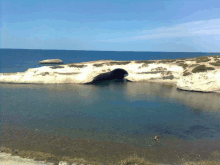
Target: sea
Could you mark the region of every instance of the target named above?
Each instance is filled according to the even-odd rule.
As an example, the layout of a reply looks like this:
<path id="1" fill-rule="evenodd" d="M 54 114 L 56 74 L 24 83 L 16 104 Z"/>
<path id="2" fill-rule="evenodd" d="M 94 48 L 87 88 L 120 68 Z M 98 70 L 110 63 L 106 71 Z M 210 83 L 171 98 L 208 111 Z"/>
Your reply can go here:
<path id="1" fill-rule="evenodd" d="M 220 53 L 214 53 L 192 52 L 143 52 L 121 51 L 100 51 L 66 50 L 49 50 L 19 49 L 0 49 L 0 73 L 7 72 L 24 72 L 29 68 L 33 68 L 40 67 L 39 61 L 47 59 L 61 59 L 65 63 L 77 63 L 90 61 L 105 60 L 117 60 L 121 61 L 142 60 L 152 60 L 169 59 L 186 58 L 190 58 L 202 56 L 206 56 L 219 55 Z"/>
<path id="2" fill-rule="evenodd" d="M 37 152 L 50 153 L 59 157 L 63 156 L 72 158 L 76 157 L 95 162 L 100 162 L 103 164 L 114 164 L 130 156 L 137 156 L 151 162 L 166 164 L 177 164 L 181 162 L 188 161 L 213 160 L 218 159 L 220 144 L 220 95 L 216 93 L 210 93 L 192 92 L 177 90 L 175 84 L 132 82 L 127 82 L 123 83 L 113 83 L 106 85 L 62 84 L 0 84 L 0 131 L 0 145 L 21 151 L 32 151 Z M 124 61 L 137 60 L 153 60 L 166 59 L 189 58 L 204 56 L 220 55 L 220 53 L 186 52 L 153 52 L 97 51 L 61 50 L 39 50 L 17 49 L 0 49 L 0 72 L 23 72 L 30 68 L 41 67 L 39 61 L 47 59 L 59 59 L 63 60 L 64 64 L 101 60 L 120 60 Z M 157 135 L 161 135 L 160 139 L 155 142 L 154 138 Z"/>

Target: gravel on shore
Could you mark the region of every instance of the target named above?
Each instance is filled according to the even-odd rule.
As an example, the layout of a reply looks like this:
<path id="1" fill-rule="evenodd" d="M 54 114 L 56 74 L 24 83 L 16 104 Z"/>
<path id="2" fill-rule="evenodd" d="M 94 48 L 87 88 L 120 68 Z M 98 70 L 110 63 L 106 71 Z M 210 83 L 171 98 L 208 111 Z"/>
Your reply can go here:
<path id="1" fill-rule="evenodd" d="M 22 158 L 18 156 L 12 156 L 11 154 L 2 152 L 0 154 L 0 165 L 54 165 L 54 163 L 47 163 L 43 161 L 36 161 L 32 159 Z"/>

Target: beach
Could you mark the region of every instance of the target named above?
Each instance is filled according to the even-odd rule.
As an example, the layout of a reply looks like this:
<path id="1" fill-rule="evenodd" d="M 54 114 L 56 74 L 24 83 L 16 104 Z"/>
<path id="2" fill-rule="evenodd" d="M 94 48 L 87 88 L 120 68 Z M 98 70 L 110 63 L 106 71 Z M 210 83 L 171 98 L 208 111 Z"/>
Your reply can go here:
<path id="1" fill-rule="evenodd" d="M 52 163 L 46 163 L 42 161 L 35 161 L 32 159 L 22 158 L 18 156 L 11 156 L 11 154 L 7 153 L 0 153 L 0 165 L 55 165 Z"/>

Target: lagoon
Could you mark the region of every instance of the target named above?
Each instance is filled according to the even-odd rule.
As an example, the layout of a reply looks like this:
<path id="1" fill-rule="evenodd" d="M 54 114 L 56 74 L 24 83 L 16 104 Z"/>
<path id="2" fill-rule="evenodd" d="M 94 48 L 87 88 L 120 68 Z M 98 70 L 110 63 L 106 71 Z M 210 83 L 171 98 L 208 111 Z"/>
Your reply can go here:
<path id="1" fill-rule="evenodd" d="M 96 85 L 62 84 L 51 85 L 39 84 L 0 84 L 1 98 L 1 145 L 13 148 L 18 148 L 21 150 L 44 151 L 59 155 L 72 155 L 84 157 L 90 160 L 96 160 L 100 162 L 110 162 L 114 163 L 122 159 L 135 154 L 140 156 L 152 162 L 167 163 L 174 163 L 184 158 L 191 160 L 210 159 L 212 152 L 220 149 L 220 95 L 213 93 L 205 93 L 181 91 L 176 89 L 175 85 L 158 83 L 137 83 L 127 82 L 125 83 L 115 83 L 108 85 Z M 154 136 L 160 134 L 164 136 L 159 142 L 155 143 Z"/>
<path id="2" fill-rule="evenodd" d="M 171 164 L 179 163 L 182 160 L 188 161 L 214 159 L 212 153 L 219 150 L 220 146 L 220 95 L 216 93 L 210 93 L 190 92 L 177 90 L 175 85 L 158 83 L 134 83 L 129 82 L 122 84 L 118 83 L 114 84 L 95 86 L 91 85 L 69 84 L 0 84 L 0 119 L 1 128 L 0 135 L 1 146 L 4 146 L 22 151 L 33 151 L 38 152 L 51 153 L 58 158 L 62 156 L 84 158 L 89 161 L 96 161 L 105 164 L 110 163 L 114 164 L 119 161 L 125 159 L 129 156 L 137 155 L 148 161 L 153 162 Z M 114 60 L 152 60 L 165 59 L 188 58 L 203 56 L 219 55 L 219 53 L 185 52 L 138 52 L 94 51 L 54 50 L 1 49 L 0 50 L 0 72 L 23 72 L 30 68 L 40 67 L 39 61 L 47 59 L 56 58 L 63 60 L 65 64 L 109 59 Z M 163 135 L 159 142 L 154 142 L 154 136 L 159 134 Z M 52 161 L 50 157 L 46 160 Z"/>

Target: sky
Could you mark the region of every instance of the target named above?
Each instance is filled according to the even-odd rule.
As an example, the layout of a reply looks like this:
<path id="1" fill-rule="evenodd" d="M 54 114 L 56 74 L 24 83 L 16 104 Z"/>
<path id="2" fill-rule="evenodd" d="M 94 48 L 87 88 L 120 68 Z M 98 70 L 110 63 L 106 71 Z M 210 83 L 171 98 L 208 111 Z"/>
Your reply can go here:
<path id="1" fill-rule="evenodd" d="M 47 49 L 70 50 L 93 50 L 126 51 L 149 51 L 182 52 L 220 52 L 220 0 L 61 0 L 0 0 L 0 48 L 29 49 Z"/>

